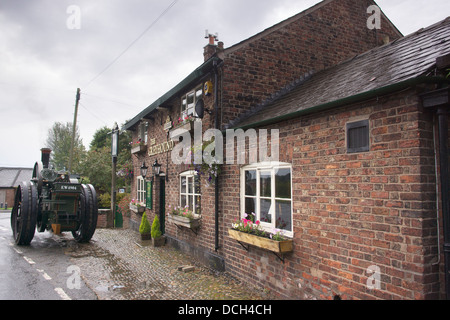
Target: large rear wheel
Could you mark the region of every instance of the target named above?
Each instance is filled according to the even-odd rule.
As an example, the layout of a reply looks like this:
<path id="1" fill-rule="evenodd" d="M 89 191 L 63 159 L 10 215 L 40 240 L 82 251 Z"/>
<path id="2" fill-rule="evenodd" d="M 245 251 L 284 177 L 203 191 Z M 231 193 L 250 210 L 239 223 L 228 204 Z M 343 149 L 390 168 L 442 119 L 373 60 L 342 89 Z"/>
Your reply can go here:
<path id="1" fill-rule="evenodd" d="M 31 182 L 22 182 L 18 187 L 16 191 L 14 206 L 11 215 L 11 225 L 15 242 L 18 245 L 29 245 L 31 242 L 34 236 L 36 226 L 38 206 L 38 197 L 37 188 L 35 184 Z"/>
<path id="2" fill-rule="evenodd" d="M 73 235 L 76 241 L 80 243 L 86 243 L 90 241 L 95 232 L 97 223 L 98 215 L 98 210 L 97 197 L 95 189 L 92 185 L 82 185 L 82 192 L 80 197 L 79 208 L 80 222 L 78 230 L 72 232 Z"/>

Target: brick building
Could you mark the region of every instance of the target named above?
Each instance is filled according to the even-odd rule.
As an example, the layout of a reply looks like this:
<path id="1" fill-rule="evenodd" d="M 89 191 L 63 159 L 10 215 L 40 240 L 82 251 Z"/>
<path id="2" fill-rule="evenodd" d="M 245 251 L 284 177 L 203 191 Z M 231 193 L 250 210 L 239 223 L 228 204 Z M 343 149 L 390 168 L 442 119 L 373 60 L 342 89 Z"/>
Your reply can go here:
<path id="1" fill-rule="evenodd" d="M 11 208 L 14 205 L 15 193 L 17 187 L 21 181 L 29 181 L 32 177 L 33 169 L 23 168 L 0 168 L 0 209 L 4 208 L 6 205 Z"/>
<path id="2" fill-rule="evenodd" d="M 133 132 L 133 172 L 138 172 L 144 161 L 149 167 L 156 161 L 162 165 L 163 176 L 135 177 L 133 196 L 145 206 L 150 219 L 158 214 L 169 243 L 191 252 L 215 268 L 228 271 L 247 281 L 278 293 L 281 297 L 296 299 L 331 299 L 337 296 L 344 299 L 422 299 L 443 297 L 445 290 L 444 236 L 445 194 L 439 190 L 449 190 L 440 178 L 445 172 L 443 140 L 443 123 L 447 123 L 439 93 L 432 92 L 447 84 L 442 72 L 447 66 L 445 55 L 449 53 L 450 20 L 446 20 L 405 38 L 381 12 L 381 30 L 370 30 L 367 25 L 368 9 L 374 1 L 328 0 L 227 49 L 212 37 L 204 50 L 205 63 L 125 125 L 125 129 Z M 205 136 L 212 127 L 224 132 L 241 129 L 249 138 L 245 149 L 239 149 L 238 143 L 227 143 L 234 161 L 244 154 L 245 162 L 225 162 L 216 180 L 196 172 L 191 164 L 175 164 L 171 156 L 186 152 L 179 145 Z M 290 249 L 284 252 L 248 242 L 229 233 L 232 224 L 252 212 L 267 232 L 277 229 L 289 240 Z M 252 159 L 252 132 L 260 133 L 268 129 L 269 150 L 279 149 L 279 159 Z M 187 228 L 171 220 L 168 213 L 175 207 L 187 205 L 200 218 L 199 228 Z M 141 217 L 138 212 L 132 214 L 130 225 L 136 229 Z M 181 141 L 174 133 L 180 128 L 186 129 Z M 206 111 L 202 120 L 195 118 L 201 109 L 202 104 Z"/>

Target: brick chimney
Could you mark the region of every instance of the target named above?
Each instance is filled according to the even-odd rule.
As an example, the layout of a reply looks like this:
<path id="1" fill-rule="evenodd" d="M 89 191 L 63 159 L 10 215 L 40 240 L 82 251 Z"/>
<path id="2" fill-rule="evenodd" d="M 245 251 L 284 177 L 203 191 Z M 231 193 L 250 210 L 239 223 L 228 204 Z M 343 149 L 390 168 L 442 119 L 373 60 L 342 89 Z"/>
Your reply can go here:
<path id="1" fill-rule="evenodd" d="M 208 30 L 206 30 L 206 34 L 205 38 L 209 39 L 209 43 L 204 48 L 204 61 L 208 60 L 216 54 L 219 50 L 223 50 L 223 42 L 219 42 L 219 46 L 216 45 L 215 42 L 218 41 L 218 34 L 214 35 L 208 33 Z"/>

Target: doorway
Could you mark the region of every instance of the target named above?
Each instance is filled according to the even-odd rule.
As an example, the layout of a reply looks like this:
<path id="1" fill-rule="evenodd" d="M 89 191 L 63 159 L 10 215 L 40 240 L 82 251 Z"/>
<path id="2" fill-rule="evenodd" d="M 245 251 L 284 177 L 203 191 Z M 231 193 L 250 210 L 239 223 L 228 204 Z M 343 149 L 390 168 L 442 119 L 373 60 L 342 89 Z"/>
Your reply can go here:
<path id="1" fill-rule="evenodd" d="M 159 210 L 160 226 L 162 234 L 165 235 L 165 176 L 160 176 L 160 189 L 159 206 Z"/>

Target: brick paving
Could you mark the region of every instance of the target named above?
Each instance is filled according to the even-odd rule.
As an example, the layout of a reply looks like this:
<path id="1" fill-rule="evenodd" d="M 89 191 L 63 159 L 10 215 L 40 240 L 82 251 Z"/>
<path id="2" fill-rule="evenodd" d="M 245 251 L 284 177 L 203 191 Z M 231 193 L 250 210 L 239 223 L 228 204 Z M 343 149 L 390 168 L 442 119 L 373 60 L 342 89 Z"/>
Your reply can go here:
<path id="1" fill-rule="evenodd" d="M 142 246 L 139 238 L 139 234 L 129 229 L 97 229 L 97 230 L 90 244 L 78 244 L 72 240 L 70 234 L 62 241 L 67 241 L 66 254 L 70 256 L 74 264 L 80 267 L 83 280 L 97 295 L 100 300 L 272 300 L 271 293 L 253 287 L 243 283 L 225 272 L 217 272 L 207 268 L 188 255 L 168 246 L 157 248 L 150 246 Z M 179 266 L 195 266 L 194 270 L 190 272 L 179 271 Z"/>

